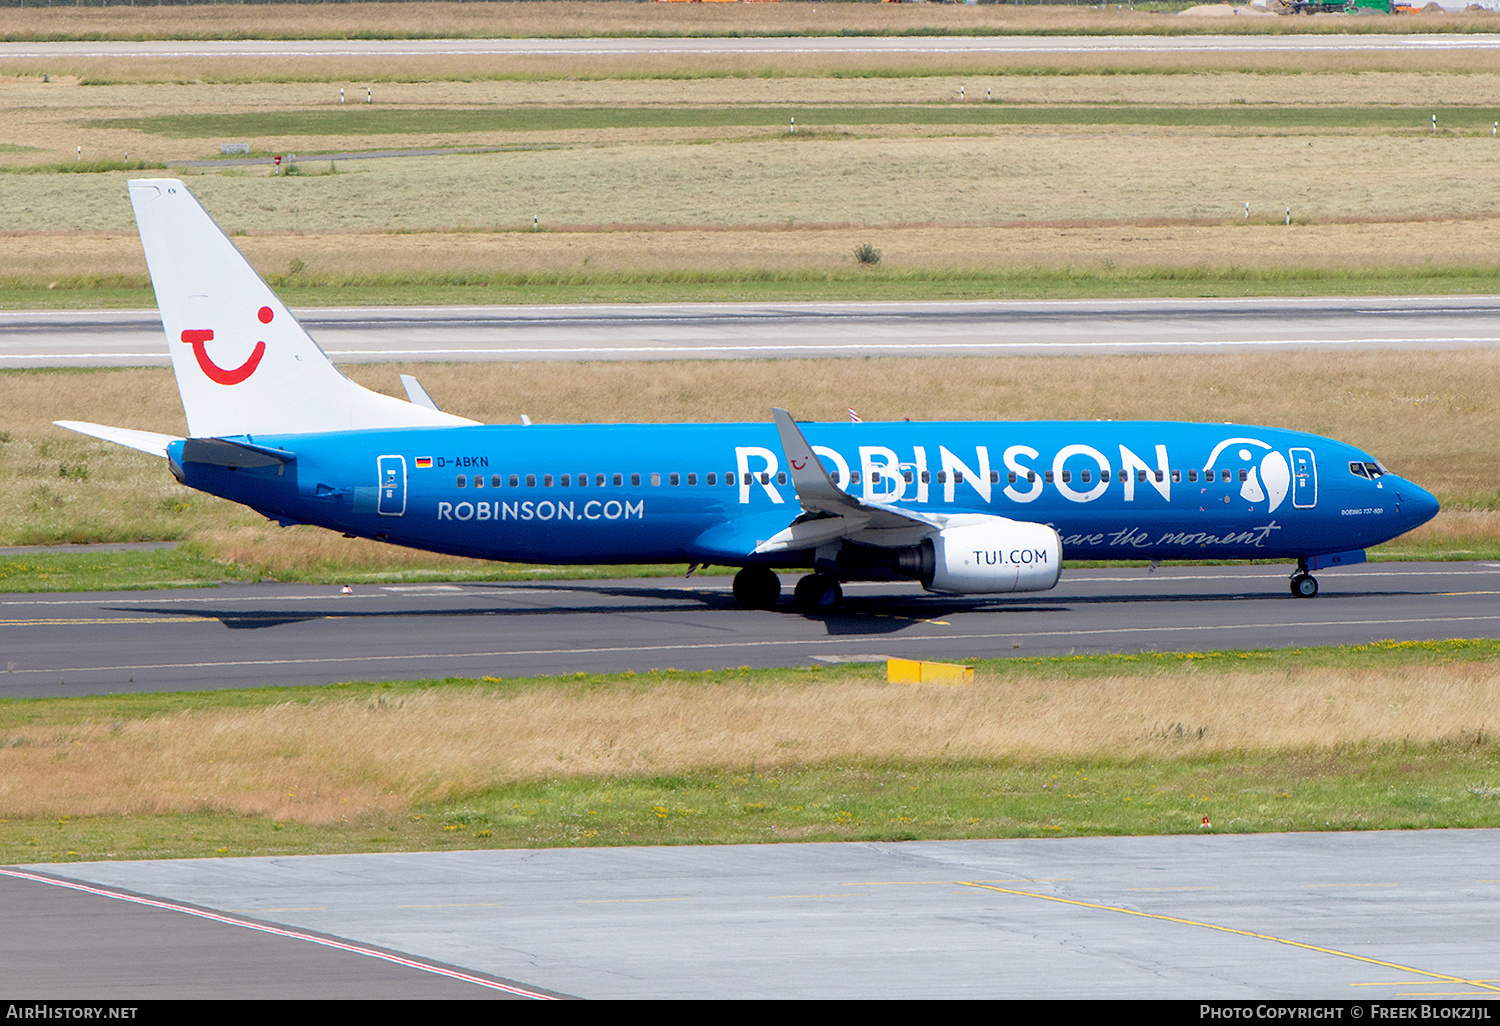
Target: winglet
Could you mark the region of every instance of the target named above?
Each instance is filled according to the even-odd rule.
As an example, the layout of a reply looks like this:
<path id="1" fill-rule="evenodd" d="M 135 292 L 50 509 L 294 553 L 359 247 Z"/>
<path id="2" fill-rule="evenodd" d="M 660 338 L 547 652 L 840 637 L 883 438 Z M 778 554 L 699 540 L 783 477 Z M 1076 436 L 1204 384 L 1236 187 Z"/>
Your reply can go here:
<path id="1" fill-rule="evenodd" d="M 787 410 L 773 407 L 773 415 L 789 470 L 792 483 L 802 507 L 810 512 L 823 512 L 846 514 L 863 512 L 859 503 L 835 484 Z"/>

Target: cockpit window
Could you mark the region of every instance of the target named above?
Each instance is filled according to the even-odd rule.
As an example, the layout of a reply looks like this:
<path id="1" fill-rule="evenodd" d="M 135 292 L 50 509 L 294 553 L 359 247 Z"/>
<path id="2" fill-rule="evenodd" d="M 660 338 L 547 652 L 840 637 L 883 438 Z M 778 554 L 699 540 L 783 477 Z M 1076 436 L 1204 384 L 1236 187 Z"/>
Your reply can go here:
<path id="1" fill-rule="evenodd" d="M 1377 462 L 1367 462 L 1364 465 L 1369 477 L 1373 479 L 1383 475 L 1387 472 L 1384 467 Z"/>
<path id="2" fill-rule="evenodd" d="M 1368 477 L 1365 466 L 1362 462 L 1350 461 L 1349 466 L 1350 472 L 1356 476 L 1363 477 Z"/>

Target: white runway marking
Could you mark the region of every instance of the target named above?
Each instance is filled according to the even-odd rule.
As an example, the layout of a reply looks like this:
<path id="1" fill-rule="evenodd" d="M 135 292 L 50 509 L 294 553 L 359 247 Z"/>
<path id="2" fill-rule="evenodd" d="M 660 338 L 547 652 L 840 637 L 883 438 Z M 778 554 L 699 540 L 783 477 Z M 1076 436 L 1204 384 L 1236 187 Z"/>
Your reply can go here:
<path id="1" fill-rule="evenodd" d="M 141 896 L 18 870 L 0 868 L 0 874 L 149 907 L 182 913 L 217 922 L 286 938 L 304 941 L 377 959 L 493 989 L 539 1000 L 555 1000 L 551 996 L 482 977 L 373 948 L 297 930 L 274 926 L 187 905 Z"/>

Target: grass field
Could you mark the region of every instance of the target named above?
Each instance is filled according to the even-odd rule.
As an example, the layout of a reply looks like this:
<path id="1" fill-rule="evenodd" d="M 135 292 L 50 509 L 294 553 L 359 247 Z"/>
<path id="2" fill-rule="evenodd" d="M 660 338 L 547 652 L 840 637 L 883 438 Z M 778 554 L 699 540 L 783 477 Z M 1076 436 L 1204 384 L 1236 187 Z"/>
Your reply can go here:
<path id="1" fill-rule="evenodd" d="M 973 686 L 888 686 L 879 669 L 676 672 L 504 681 L 494 679 L 0 702 L 0 862 L 477 847 L 1198 832 L 1205 814 L 1219 831 L 1500 825 L 1493 717 L 1500 686 L 1494 642 L 1435 642 L 1269 652 L 1025 659 L 981 663 Z"/>

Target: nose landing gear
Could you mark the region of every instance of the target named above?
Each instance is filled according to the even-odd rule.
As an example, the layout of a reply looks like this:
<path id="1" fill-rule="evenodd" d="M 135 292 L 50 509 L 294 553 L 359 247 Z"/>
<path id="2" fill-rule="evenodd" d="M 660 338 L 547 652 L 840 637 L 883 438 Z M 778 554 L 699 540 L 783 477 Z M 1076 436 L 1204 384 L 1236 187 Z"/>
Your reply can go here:
<path id="1" fill-rule="evenodd" d="M 1308 571 L 1307 559 L 1303 558 L 1298 560 L 1298 568 L 1290 578 L 1290 589 L 1293 596 L 1299 598 L 1315 598 L 1319 589 L 1318 582 Z"/>

